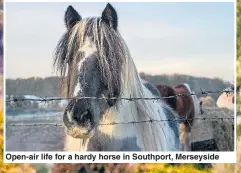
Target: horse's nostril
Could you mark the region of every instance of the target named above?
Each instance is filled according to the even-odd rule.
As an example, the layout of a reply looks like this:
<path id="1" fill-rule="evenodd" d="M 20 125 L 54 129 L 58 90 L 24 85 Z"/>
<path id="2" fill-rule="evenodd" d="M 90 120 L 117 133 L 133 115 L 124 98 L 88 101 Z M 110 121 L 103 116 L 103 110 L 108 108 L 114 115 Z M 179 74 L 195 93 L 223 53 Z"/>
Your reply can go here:
<path id="1" fill-rule="evenodd" d="M 84 113 L 80 115 L 80 119 L 81 119 L 85 118 L 83 117 L 88 114 L 88 111 L 85 111 Z"/>
<path id="2" fill-rule="evenodd" d="M 82 113 L 78 113 L 74 114 L 73 118 L 79 125 L 83 125 L 88 122 L 91 122 L 92 120 L 92 116 L 90 111 L 88 110 Z"/>

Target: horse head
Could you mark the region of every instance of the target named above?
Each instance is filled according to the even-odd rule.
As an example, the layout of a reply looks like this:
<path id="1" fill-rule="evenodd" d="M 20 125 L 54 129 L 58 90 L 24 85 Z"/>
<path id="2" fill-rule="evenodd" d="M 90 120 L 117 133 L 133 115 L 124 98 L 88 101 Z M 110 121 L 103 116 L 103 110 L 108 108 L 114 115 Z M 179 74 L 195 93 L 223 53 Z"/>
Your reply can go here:
<path id="1" fill-rule="evenodd" d="M 177 95 L 176 94 L 175 90 L 170 86 L 166 85 L 164 85 L 158 84 L 160 85 L 156 85 L 156 86 L 159 91 L 161 95 L 161 97 L 165 97 L 163 99 L 172 109 L 176 111 L 177 107 L 177 97 L 171 97 L 173 96 Z M 169 97 L 171 98 L 168 98 Z"/>
<path id="2" fill-rule="evenodd" d="M 121 69 L 124 62 L 124 45 L 117 29 L 118 23 L 118 18 L 115 9 L 108 3 L 100 17 L 94 17 L 83 19 L 72 6 L 68 7 L 64 18 L 67 29 L 56 48 L 55 59 L 55 65 L 63 77 L 67 71 L 67 95 L 75 97 L 68 103 L 63 116 L 63 121 L 68 130 L 68 134 L 75 138 L 87 138 L 91 137 L 98 124 L 101 119 L 104 112 L 116 105 L 116 99 L 105 99 L 103 98 L 117 97 L 120 95 L 121 79 Z M 87 97 L 89 98 L 81 99 L 83 97 Z"/>

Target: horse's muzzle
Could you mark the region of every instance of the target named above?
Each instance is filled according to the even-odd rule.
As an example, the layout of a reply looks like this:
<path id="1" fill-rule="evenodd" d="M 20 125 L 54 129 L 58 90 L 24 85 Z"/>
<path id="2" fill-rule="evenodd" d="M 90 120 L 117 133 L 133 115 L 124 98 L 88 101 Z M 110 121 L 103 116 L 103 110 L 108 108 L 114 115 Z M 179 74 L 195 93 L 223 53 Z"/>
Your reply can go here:
<path id="1" fill-rule="evenodd" d="M 72 111 L 65 111 L 64 115 L 63 116 L 63 121 L 65 125 L 67 128 L 67 134 L 75 138 L 88 138 L 92 136 L 95 128 L 91 117 L 92 117 L 91 113 L 87 111 L 86 111 L 78 116 L 78 118 L 73 118 L 73 114 Z"/>

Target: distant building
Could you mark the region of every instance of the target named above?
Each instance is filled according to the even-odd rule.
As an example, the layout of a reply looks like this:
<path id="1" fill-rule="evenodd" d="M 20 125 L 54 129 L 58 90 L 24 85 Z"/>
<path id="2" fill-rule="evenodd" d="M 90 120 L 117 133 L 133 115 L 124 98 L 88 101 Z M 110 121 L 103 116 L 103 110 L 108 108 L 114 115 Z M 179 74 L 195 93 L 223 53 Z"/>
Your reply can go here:
<path id="1" fill-rule="evenodd" d="M 56 98 L 48 98 L 50 99 L 54 99 L 50 101 L 45 101 L 43 100 L 45 99 L 38 96 L 32 95 L 22 95 L 18 96 L 10 95 L 6 95 L 6 100 L 10 100 L 10 101 L 6 103 L 7 107 L 10 108 L 15 108 L 32 109 L 37 109 L 54 110 L 60 110 L 64 109 L 67 105 L 68 104 L 68 100 L 53 100 Z M 16 100 L 21 100 L 22 98 L 22 101 L 14 101 L 16 98 Z M 42 99 L 43 101 L 41 101 Z"/>

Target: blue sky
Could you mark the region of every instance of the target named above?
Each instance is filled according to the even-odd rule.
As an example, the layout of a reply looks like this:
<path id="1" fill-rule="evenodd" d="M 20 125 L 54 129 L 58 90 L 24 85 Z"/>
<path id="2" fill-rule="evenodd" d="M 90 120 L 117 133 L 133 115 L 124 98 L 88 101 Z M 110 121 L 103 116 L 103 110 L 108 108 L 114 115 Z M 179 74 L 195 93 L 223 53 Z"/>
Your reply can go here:
<path id="1" fill-rule="evenodd" d="M 234 77 L 234 17 L 234 3 L 213 3 L 209 2 L 205 3 L 190 2 L 182 3 L 166 3 L 162 2 L 158 3 L 123 3 L 111 3 L 117 11 L 119 18 L 119 29 L 129 48 L 133 58 L 139 71 L 154 74 L 171 74 L 176 73 L 206 77 L 218 77 L 226 80 L 233 81 Z M 6 60 L 6 77 L 9 78 L 40 76 L 41 77 L 56 75 L 52 68 L 53 53 L 59 39 L 66 29 L 63 22 L 64 13 L 68 5 L 72 5 L 83 17 L 95 16 L 99 16 L 107 3 L 82 3 L 6 3 L 6 52 L 5 56 Z"/>

